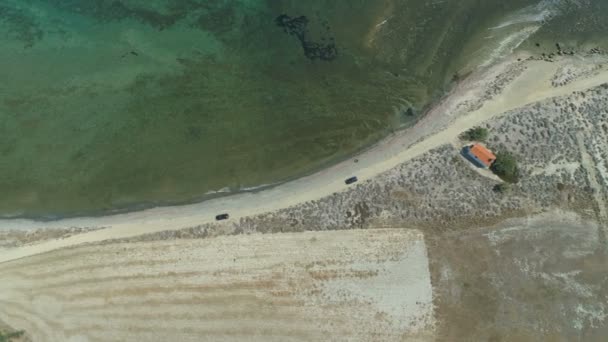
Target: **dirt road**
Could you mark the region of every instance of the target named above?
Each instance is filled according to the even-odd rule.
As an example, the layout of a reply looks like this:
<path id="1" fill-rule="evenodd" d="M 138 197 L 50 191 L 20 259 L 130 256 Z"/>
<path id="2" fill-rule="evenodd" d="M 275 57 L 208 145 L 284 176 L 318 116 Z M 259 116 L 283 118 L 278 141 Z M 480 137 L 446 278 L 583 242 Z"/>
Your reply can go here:
<path id="1" fill-rule="evenodd" d="M 211 222 L 218 213 L 229 212 L 232 221 L 244 217 L 274 211 L 308 201 L 316 200 L 348 188 L 343 182 L 348 176 L 357 175 L 360 181 L 372 178 L 428 151 L 454 140 L 462 132 L 513 109 L 545 99 L 587 89 L 608 82 L 608 70 L 601 70 L 590 76 L 575 80 L 567 85 L 556 88 L 551 86 L 551 79 L 558 69 L 569 63 L 584 63 L 584 61 L 565 59 L 559 62 L 527 61 L 527 70 L 516 78 L 480 108 L 452 120 L 449 106 L 441 106 L 417 126 L 387 139 L 375 147 L 357 157 L 360 162 L 345 161 L 313 175 L 296 180 L 259 193 L 242 194 L 196 204 L 174 207 L 163 207 L 132 213 L 101 217 L 68 219 L 45 223 L 26 220 L 0 220 L 0 229 L 64 228 L 69 227 L 105 227 L 98 230 L 61 239 L 55 239 L 32 245 L 0 251 L 0 262 L 11 260 L 88 242 L 93 242 L 116 238 L 123 238 L 167 230 L 175 230 Z M 456 92 L 452 95 L 462 104 L 464 94 Z M 488 72 L 489 77 L 493 78 L 496 72 Z M 481 82 L 478 87 L 486 87 L 487 83 Z M 496 66 L 505 69 L 505 64 Z M 446 127 L 441 127 L 440 123 L 446 123 Z"/>
<path id="2" fill-rule="evenodd" d="M 426 248 L 421 232 L 402 229 L 383 229 L 220 237 L 211 239 L 109 244 L 66 249 L 0 264 L 0 320 L 26 331 L 36 341 L 282 341 L 399 341 L 406 338 L 416 341 L 432 340 L 433 310 L 430 277 Z"/>

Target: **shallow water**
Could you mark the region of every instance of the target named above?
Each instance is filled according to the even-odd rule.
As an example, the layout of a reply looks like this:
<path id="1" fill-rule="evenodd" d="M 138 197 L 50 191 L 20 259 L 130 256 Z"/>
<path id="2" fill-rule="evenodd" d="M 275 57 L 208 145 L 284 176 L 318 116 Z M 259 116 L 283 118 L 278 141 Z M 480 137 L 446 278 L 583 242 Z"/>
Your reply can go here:
<path id="1" fill-rule="evenodd" d="M 252 0 L 227 1 L 129 0 L 115 1 L 89 0 L 0 0 L 0 78 L 5 81 L 0 84 L 0 215 L 40 216 L 98 212 L 148 203 L 176 203 L 197 199 L 209 192 L 227 188 L 235 190 L 284 180 L 316 169 L 371 144 L 391 131 L 412 123 L 427 105 L 441 95 L 454 77 L 486 63 L 491 63 L 519 46 L 534 48 L 533 41 L 549 42 L 558 38 L 568 44 L 594 43 L 605 36 L 608 8 L 604 1 L 540 1 L 467 0 L 437 1 L 415 0 L 322 1 Z"/>

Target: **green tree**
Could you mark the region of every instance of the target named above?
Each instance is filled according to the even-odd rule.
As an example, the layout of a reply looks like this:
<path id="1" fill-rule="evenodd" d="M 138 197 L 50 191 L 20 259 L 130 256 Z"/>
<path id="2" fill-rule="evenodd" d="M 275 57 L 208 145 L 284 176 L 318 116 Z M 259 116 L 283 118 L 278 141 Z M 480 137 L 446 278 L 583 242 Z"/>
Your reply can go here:
<path id="1" fill-rule="evenodd" d="M 496 154 L 496 161 L 492 164 L 491 169 L 496 175 L 506 182 L 511 183 L 518 183 L 520 175 L 516 159 L 510 152 L 505 151 L 501 151 Z"/>
<path id="2" fill-rule="evenodd" d="M 480 127 L 474 127 L 465 132 L 461 135 L 461 139 L 471 141 L 484 141 L 488 138 L 489 132 L 486 128 Z"/>

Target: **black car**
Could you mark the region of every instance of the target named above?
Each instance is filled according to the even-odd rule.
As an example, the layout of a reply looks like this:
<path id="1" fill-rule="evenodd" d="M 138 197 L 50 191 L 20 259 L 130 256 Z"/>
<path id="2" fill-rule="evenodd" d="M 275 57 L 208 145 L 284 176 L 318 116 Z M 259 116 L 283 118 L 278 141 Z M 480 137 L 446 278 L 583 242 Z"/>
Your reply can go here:
<path id="1" fill-rule="evenodd" d="M 224 220 L 228 219 L 229 217 L 230 216 L 226 213 L 222 213 L 224 214 L 215 215 L 217 216 L 215 217 L 217 221 Z"/>
<path id="2" fill-rule="evenodd" d="M 352 184 L 358 181 L 357 177 L 355 176 L 348 178 L 345 180 L 345 182 L 347 185 Z"/>

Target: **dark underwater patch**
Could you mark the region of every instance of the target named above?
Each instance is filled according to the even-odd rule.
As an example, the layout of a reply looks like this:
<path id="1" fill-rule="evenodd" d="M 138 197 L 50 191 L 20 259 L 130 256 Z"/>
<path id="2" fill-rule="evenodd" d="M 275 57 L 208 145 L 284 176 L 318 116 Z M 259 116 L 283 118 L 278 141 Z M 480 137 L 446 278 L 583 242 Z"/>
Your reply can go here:
<path id="1" fill-rule="evenodd" d="M 322 37 L 320 42 L 313 41 L 309 38 L 308 29 L 309 21 L 306 16 L 291 17 L 287 15 L 283 14 L 277 17 L 275 21 L 278 26 L 283 28 L 284 32 L 297 38 L 303 48 L 304 54 L 309 60 L 316 60 L 333 61 L 337 56 L 337 49 L 335 43 L 335 38 L 329 35 L 329 26 L 324 27 L 327 35 Z M 330 41 L 327 43 L 323 42 L 325 41 Z"/>

